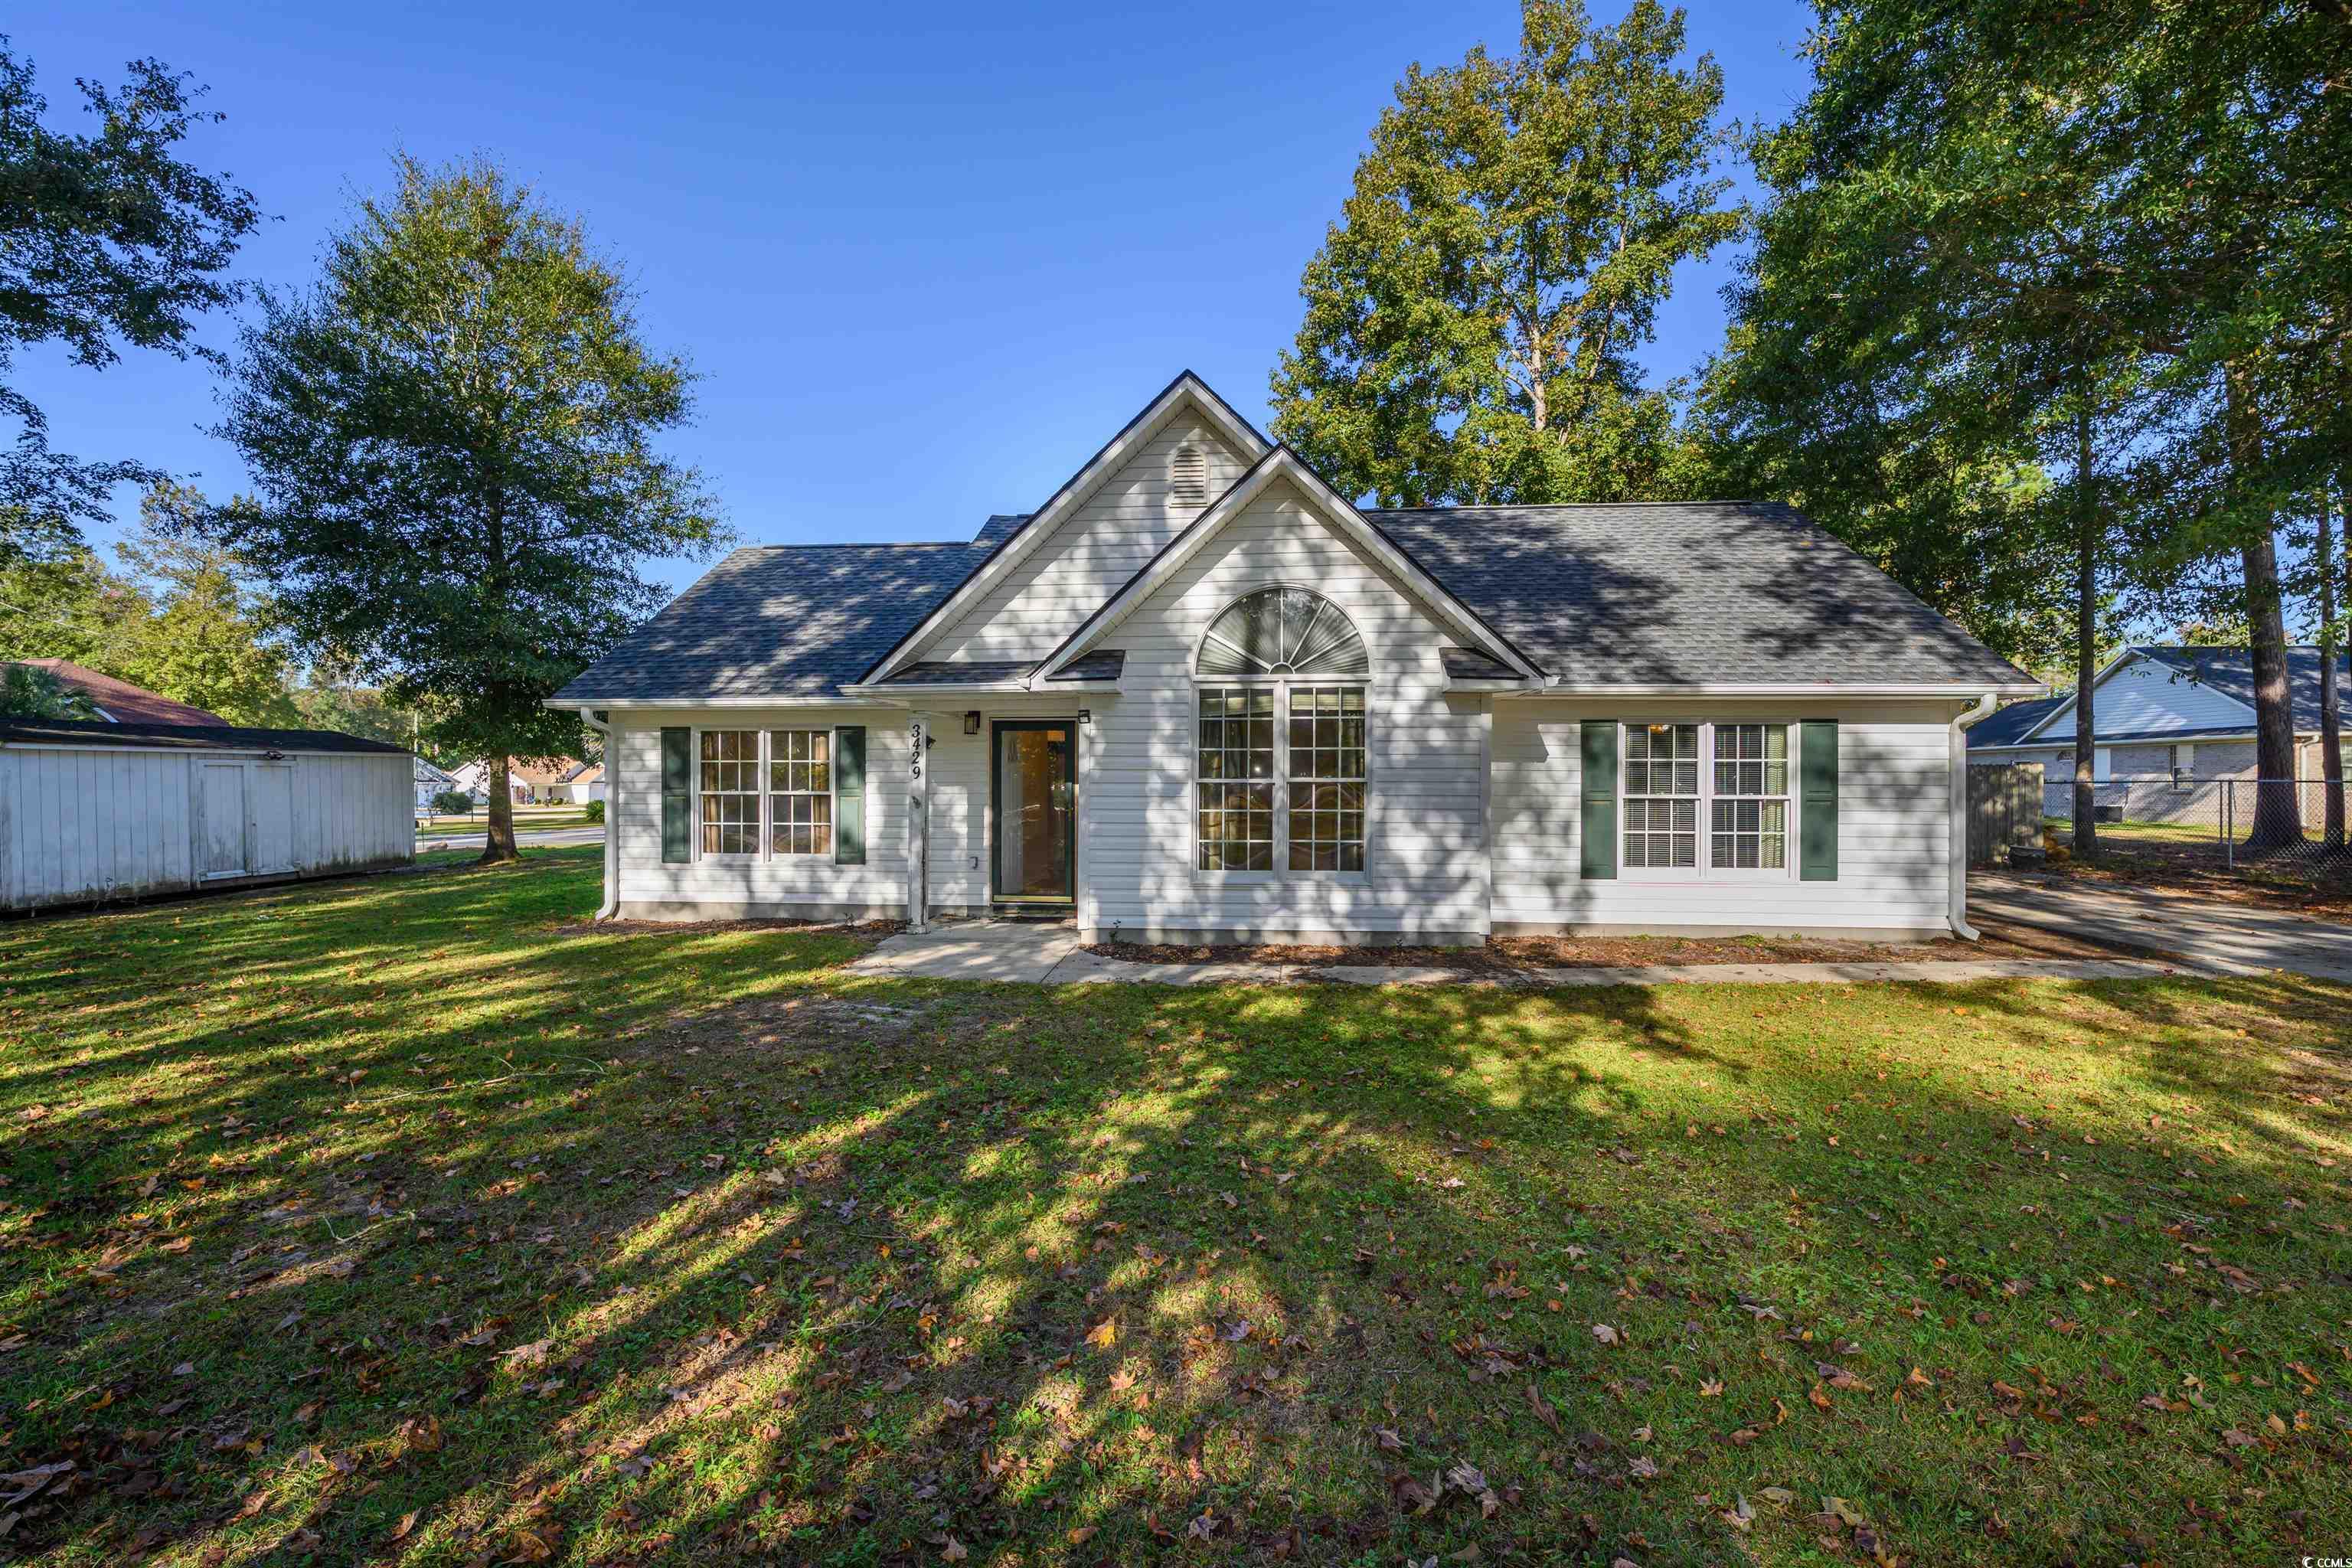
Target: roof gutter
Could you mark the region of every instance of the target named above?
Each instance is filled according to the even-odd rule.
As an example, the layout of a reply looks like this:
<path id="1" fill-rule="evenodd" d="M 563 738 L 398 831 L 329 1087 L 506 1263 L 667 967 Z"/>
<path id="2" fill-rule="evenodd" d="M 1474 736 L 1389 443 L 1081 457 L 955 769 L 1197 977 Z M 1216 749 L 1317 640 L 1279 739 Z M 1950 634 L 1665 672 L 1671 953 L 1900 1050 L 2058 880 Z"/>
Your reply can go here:
<path id="1" fill-rule="evenodd" d="M 1948 921 L 1953 933 L 1966 941 L 1979 941 L 1980 933 L 1967 920 L 1969 782 L 1967 730 L 1997 710 L 2000 692 L 1987 689 L 1972 706 L 1955 717 L 1949 730 L 1948 786 L 1950 846 L 1948 863 Z"/>

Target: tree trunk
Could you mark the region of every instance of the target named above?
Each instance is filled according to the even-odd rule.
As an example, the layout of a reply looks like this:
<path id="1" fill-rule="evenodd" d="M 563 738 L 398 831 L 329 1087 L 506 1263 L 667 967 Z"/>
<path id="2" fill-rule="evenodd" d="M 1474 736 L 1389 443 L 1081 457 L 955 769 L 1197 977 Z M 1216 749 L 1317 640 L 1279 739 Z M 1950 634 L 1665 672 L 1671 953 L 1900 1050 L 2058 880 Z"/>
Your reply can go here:
<path id="1" fill-rule="evenodd" d="M 2284 626 L 2274 531 L 2266 516 L 2241 546 L 2244 605 L 2250 629 L 2251 670 L 2255 700 L 2257 784 L 2252 828 L 2244 846 L 2252 851 L 2298 845 L 2302 838 Z M 2262 437 L 2257 412 L 2235 366 L 2228 375 L 2226 410 L 2232 467 L 2243 488 L 2259 480 Z"/>
<path id="2" fill-rule="evenodd" d="M 2315 552 L 2320 599 L 2321 700 L 2320 736 L 2326 846 L 2330 854 L 2341 854 L 2346 843 L 2345 800 L 2337 665 L 2340 649 L 2336 628 L 2336 570 L 2328 500 L 2322 495 Z M 2343 507 L 2347 549 L 2352 549 L 2352 462 L 2339 475 L 2338 500 Z"/>
<path id="3" fill-rule="evenodd" d="M 488 818 L 485 847 L 478 863 L 492 864 L 519 859 L 513 823 L 509 758 L 502 755 L 490 760 Z"/>
<path id="4" fill-rule="evenodd" d="M 2096 614 L 2098 500 L 2094 479 L 2092 416 L 2087 405 L 2076 414 L 2076 730 L 2072 810 L 2074 856 L 2086 860 L 2097 858 L 2095 784 L 2095 722 L 2094 685 L 2096 672 Z"/>

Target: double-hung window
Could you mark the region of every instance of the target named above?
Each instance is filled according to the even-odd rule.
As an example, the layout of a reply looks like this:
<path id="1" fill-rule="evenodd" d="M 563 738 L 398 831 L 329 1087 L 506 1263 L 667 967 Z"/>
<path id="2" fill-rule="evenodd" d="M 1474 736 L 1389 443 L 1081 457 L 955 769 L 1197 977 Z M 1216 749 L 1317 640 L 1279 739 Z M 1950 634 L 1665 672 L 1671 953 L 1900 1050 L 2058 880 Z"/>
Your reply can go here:
<path id="1" fill-rule="evenodd" d="M 698 806 L 701 854 L 707 858 L 778 858 L 792 856 L 830 856 L 834 849 L 830 730 L 704 730 L 698 738 Z"/>
<path id="2" fill-rule="evenodd" d="M 703 856 L 756 857 L 761 850 L 760 732 L 756 731 L 702 731 L 699 739 L 699 779 L 701 849 Z"/>
<path id="3" fill-rule="evenodd" d="M 1303 588 L 1262 589 L 1232 604 L 1210 625 L 1199 653 L 1194 785 L 1197 869 L 1207 872 L 1361 873 L 1365 868 L 1369 810 L 1368 650 L 1344 613 L 1329 601 Z"/>
<path id="4" fill-rule="evenodd" d="M 1787 875 L 1794 816 L 1790 746 L 1791 727 L 1785 723 L 1683 721 L 1623 726 L 1622 864 L 1630 871 L 1701 877 L 1743 874 Z"/>

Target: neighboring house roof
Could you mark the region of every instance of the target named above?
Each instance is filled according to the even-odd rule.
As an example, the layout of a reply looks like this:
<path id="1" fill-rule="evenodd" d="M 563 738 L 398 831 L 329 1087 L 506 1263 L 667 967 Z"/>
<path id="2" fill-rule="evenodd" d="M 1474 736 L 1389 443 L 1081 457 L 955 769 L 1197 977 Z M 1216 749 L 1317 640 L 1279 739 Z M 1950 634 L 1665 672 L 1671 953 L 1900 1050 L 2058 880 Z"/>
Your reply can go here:
<path id="1" fill-rule="evenodd" d="M 113 721 L 128 724 L 154 724 L 218 728 L 227 726 L 227 721 L 215 713 L 173 700 L 58 658 L 42 658 L 16 661 L 50 672 L 64 685 L 85 695 Z"/>
<path id="2" fill-rule="evenodd" d="M 2096 677 L 2097 687 L 2140 659 L 2165 666 L 2179 684 L 2207 687 L 2252 711 L 2255 703 L 2250 650 L 2244 647 L 2131 645 L 2120 652 Z M 2073 708 L 2076 693 L 2070 689 L 2049 698 L 2006 706 L 1968 731 L 1970 748 L 2029 745 L 2062 748 L 2073 745 L 2072 735 L 2039 736 L 2033 732 Z M 2315 733 L 2319 728 L 2321 653 L 2315 647 L 2294 646 L 2288 648 L 2288 683 L 2294 731 L 2299 734 Z M 2100 744 L 2188 742 L 2216 738 L 2242 738 L 2251 734 L 2250 723 L 2189 725 L 2164 729 L 2098 730 L 2095 740 Z M 2339 662 L 2339 678 L 2352 697 L 2352 654 Z"/>
<path id="3" fill-rule="evenodd" d="M 2170 667 L 2181 679 L 2206 685 L 2252 708 L 2256 701 L 2250 649 L 2243 647 L 2135 646 L 2132 651 Z M 2287 649 L 2287 680 L 2295 731 L 2316 732 L 2320 723 L 2320 689 L 2321 652 L 2316 647 L 2293 646 Z M 2352 656 L 2344 656 L 2338 661 L 2339 685 L 2352 680 Z"/>
<path id="4" fill-rule="evenodd" d="M 41 721 L 0 718 L 0 743 L 95 744 L 144 749 L 269 751 L 319 752 L 365 752 L 407 754 L 406 747 L 331 731 L 290 730 L 155 723 L 123 723 L 102 721 Z"/>
<path id="5" fill-rule="evenodd" d="M 566 782 L 575 784 L 590 784 L 603 781 L 604 774 L 604 766 L 603 763 L 597 762 L 584 764 L 573 773 Z"/>
<path id="6" fill-rule="evenodd" d="M 455 785 L 457 782 L 454 775 L 441 769 L 421 756 L 415 756 L 413 772 L 415 783 L 443 786 Z"/>
<path id="7" fill-rule="evenodd" d="M 1364 515 L 1537 664 L 1569 686 L 1808 684 L 2022 684 L 2026 677 L 1819 526 L 1779 502 L 1723 501 L 1368 510 Z"/>
<path id="8" fill-rule="evenodd" d="M 2067 696 L 2053 696 L 2009 703 L 1966 731 L 1970 747 L 2015 743 L 2069 700 Z"/>
<path id="9" fill-rule="evenodd" d="M 559 691 L 555 700 L 562 706 L 595 706 L 635 700 L 829 696 L 858 677 L 952 591 L 990 552 L 981 545 L 937 543 L 748 547 L 732 552 L 663 611 Z"/>
<path id="10" fill-rule="evenodd" d="M 539 759 L 513 758 L 509 760 L 509 784 L 547 785 L 566 782 L 583 765 L 576 759 L 566 756 Z"/>

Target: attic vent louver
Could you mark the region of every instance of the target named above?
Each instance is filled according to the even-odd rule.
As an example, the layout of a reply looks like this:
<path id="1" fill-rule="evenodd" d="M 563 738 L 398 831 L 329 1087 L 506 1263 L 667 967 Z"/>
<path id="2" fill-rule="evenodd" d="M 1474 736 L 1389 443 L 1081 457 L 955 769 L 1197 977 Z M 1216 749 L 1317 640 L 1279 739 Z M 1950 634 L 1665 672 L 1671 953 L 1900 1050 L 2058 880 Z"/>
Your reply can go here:
<path id="1" fill-rule="evenodd" d="M 1208 471 L 1205 453 L 1198 445 L 1187 442 L 1179 446 L 1170 457 L 1171 505 L 1174 508 L 1195 510 L 1205 506 L 1208 500 Z"/>

